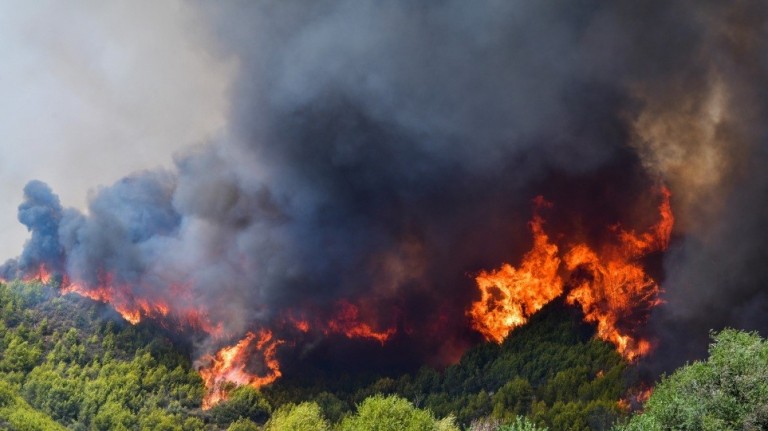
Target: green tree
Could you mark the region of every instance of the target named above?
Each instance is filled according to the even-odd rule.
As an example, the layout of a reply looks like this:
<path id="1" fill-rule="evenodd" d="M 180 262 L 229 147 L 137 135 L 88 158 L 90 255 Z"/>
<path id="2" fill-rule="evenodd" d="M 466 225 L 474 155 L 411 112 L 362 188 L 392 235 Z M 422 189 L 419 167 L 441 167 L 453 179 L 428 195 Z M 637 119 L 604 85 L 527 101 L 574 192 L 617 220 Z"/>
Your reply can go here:
<path id="1" fill-rule="evenodd" d="M 140 417 L 139 426 L 141 431 L 183 431 L 179 419 L 175 416 L 169 414 L 158 408 L 154 408 L 146 412 L 141 412 Z"/>
<path id="2" fill-rule="evenodd" d="M 327 420 L 323 417 L 321 409 L 317 403 L 311 402 L 307 402 L 297 405 L 289 404 L 282 407 L 275 411 L 270 419 L 266 424 L 265 431 L 330 431 L 330 426 Z"/>
<path id="3" fill-rule="evenodd" d="M 241 418 L 231 424 L 227 429 L 227 431 L 261 431 L 258 425 L 249 419 Z"/>
<path id="4" fill-rule="evenodd" d="M 103 405 L 98 411 L 92 423 L 94 428 L 99 431 L 122 430 L 128 430 L 133 428 L 137 421 L 137 418 L 128 410 L 121 405 L 112 401 L 110 401 Z"/>
<path id="5" fill-rule="evenodd" d="M 616 431 L 695 430 L 768 430 L 768 343 L 757 334 L 728 329 L 713 335 L 714 343 L 710 345 L 708 360 L 684 366 L 662 380 L 655 388 L 642 413 L 636 415 L 626 424 L 615 427 Z"/>
<path id="6" fill-rule="evenodd" d="M 2 361 L 0 359 L 0 371 L 29 371 L 35 366 L 41 355 L 40 349 L 35 346 L 30 345 L 29 342 L 25 341 L 18 337 L 13 337 L 3 353 Z"/>
<path id="7" fill-rule="evenodd" d="M 533 422 L 521 416 L 517 416 L 513 422 L 509 424 L 501 426 L 497 431 L 548 431 L 548 428 L 543 428 L 539 427 Z"/>
<path id="8" fill-rule="evenodd" d="M 422 410 L 415 407 L 408 401 L 398 396 L 389 396 L 375 395 L 364 400 L 359 406 L 355 415 L 346 418 L 340 423 L 339 431 L 449 431 L 458 431 L 458 427 L 452 424 L 450 419 L 446 422 L 438 422 L 429 410 Z"/>
<path id="9" fill-rule="evenodd" d="M 272 409 L 269 403 L 263 395 L 256 389 L 250 386 L 245 385 L 237 388 L 230 392 L 228 400 L 224 401 L 211 409 L 212 416 L 217 423 L 221 425 L 229 424 L 238 419 L 245 418 L 257 423 L 264 423 L 269 417 Z"/>

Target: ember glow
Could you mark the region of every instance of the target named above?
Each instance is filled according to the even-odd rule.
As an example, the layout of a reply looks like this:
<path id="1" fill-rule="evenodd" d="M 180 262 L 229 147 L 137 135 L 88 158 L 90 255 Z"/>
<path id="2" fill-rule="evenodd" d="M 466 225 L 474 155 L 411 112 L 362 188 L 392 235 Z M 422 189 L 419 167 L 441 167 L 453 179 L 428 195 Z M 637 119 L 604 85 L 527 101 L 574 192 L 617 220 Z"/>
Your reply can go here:
<path id="1" fill-rule="evenodd" d="M 493 273 L 482 272 L 476 279 L 481 298 L 472 304 L 467 314 L 472 318 L 472 326 L 490 340 L 501 343 L 511 330 L 525 323 L 529 317 L 543 306 L 567 290 L 566 301 L 581 308 L 587 321 L 596 325 L 598 338 L 614 344 L 621 355 L 631 361 L 648 353 L 651 348 L 650 342 L 636 335 L 637 329 L 645 323 L 652 308 L 660 303 L 660 286 L 643 268 L 641 260 L 650 253 L 664 250 L 668 246 L 674 220 L 670 204 L 670 192 L 665 188 L 661 188 L 660 220 L 646 232 L 640 233 L 615 227 L 616 241 L 600 247 L 597 252 L 585 243 L 568 244 L 562 266 L 557 245 L 551 243 L 544 231 L 542 218 L 536 214 L 530 224 L 534 239 L 533 248 L 524 255 L 519 269 L 506 264 Z M 565 284 L 559 274 L 564 269 L 567 275 Z"/>
<path id="2" fill-rule="evenodd" d="M 282 375 L 279 364 L 276 358 L 276 349 L 284 341 L 275 339 L 271 331 L 267 330 L 261 330 L 257 332 L 248 332 L 244 338 L 234 345 L 222 348 L 212 356 L 205 357 L 200 361 L 208 363 L 198 370 L 207 389 L 201 407 L 206 410 L 226 399 L 229 389 L 233 386 L 249 385 L 258 388 L 273 382 Z M 253 374 L 250 370 L 249 363 L 256 357 L 262 359 L 264 371 L 262 375 Z"/>
<path id="3" fill-rule="evenodd" d="M 370 325 L 361 320 L 359 308 L 355 305 L 346 301 L 341 301 L 338 305 L 338 311 L 335 317 L 331 320 L 323 330 L 326 335 L 334 333 L 340 333 L 344 335 L 348 338 L 363 338 L 376 340 L 383 345 L 396 332 L 396 328 L 389 328 L 385 330 L 377 331 Z"/>

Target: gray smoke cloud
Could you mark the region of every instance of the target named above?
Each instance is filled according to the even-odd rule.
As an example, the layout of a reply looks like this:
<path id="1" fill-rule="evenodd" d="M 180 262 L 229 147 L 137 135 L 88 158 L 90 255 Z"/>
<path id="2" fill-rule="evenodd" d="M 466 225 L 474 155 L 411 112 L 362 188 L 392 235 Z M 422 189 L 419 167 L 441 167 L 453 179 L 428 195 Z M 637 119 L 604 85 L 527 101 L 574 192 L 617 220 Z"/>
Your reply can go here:
<path id="1" fill-rule="evenodd" d="M 211 38 L 204 21 L 194 6 L 181 0 L 171 0 L 160 3 L 124 0 L 105 2 L 86 0 L 64 3 L 53 0 L 42 0 L 37 2 L 9 1 L 0 3 L 0 92 L 3 98 L 0 109 L 0 229 L 3 233 L 0 254 L 3 258 L 17 254 L 25 239 L 25 229 L 16 219 L 15 209 L 22 197 L 22 189 L 29 180 L 38 179 L 51 184 L 65 205 L 85 210 L 89 189 L 109 184 L 136 170 L 173 165 L 173 153 L 187 146 L 208 140 L 224 126 L 229 87 L 236 69 L 235 58 L 216 56 L 207 46 Z"/>
<path id="2" fill-rule="evenodd" d="M 517 260 L 530 242 L 525 226 L 532 196 L 542 193 L 556 204 L 552 227 L 584 225 L 583 231 L 638 219 L 638 201 L 647 203 L 651 187 L 659 178 L 670 186 L 679 221 L 672 250 L 664 257 L 665 304 L 653 316 L 651 326 L 667 356 L 677 360 L 695 355 L 701 344 L 672 343 L 668 340 L 728 324 L 765 329 L 766 240 L 760 234 L 766 223 L 765 129 L 766 7 L 747 3 L 687 2 L 483 2 L 441 1 L 417 3 L 339 0 L 314 2 L 272 1 L 196 5 L 215 38 L 212 49 L 222 58 L 236 58 L 239 69 L 231 91 L 227 131 L 208 143 L 177 155 L 173 169 L 138 172 L 91 195 L 87 212 L 66 211 L 58 233 L 69 277 L 87 285 L 98 286 L 109 273 L 114 284 L 130 286 L 132 296 L 160 299 L 187 308 L 203 309 L 232 334 L 271 323 L 290 310 L 309 310 L 327 317 L 340 299 L 368 306 L 370 322 L 378 327 L 396 326 L 418 342 L 406 346 L 413 357 L 449 357 L 474 339 L 463 312 L 475 296 L 471 273 Z M 168 286 L 184 286 L 184 296 Z"/>

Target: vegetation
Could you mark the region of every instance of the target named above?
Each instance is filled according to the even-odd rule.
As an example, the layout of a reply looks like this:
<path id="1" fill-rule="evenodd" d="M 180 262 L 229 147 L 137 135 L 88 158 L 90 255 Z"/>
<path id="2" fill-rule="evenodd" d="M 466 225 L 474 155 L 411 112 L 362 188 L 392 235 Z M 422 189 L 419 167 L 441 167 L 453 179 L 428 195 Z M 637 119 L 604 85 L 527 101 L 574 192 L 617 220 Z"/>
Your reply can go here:
<path id="1" fill-rule="evenodd" d="M 280 431 L 284 430 L 301 431 L 330 431 L 331 427 L 327 420 L 324 418 L 320 407 L 317 403 L 311 402 L 306 402 L 298 405 L 290 404 L 284 405 L 274 413 L 266 425 L 265 431 Z"/>
<path id="2" fill-rule="evenodd" d="M 322 370 L 316 370 L 314 385 L 304 380 L 293 382 L 285 378 L 264 391 L 274 405 L 315 401 L 331 421 L 336 422 L 366 398 L 379 394 L 395 394 L 410 401 L 417 407 L 429 410 L 437 417 L 454 416 L 461 427 L 486 430 L 496 431 L 501 425 L 518 423 L 518 429 L 526 429 L 517 417 L 526 416 L 530 423 L 553 430 L 607 430 L 626 413 L 618 402 L 636 377 L 612 346 L 593 338 L 593 328 L 582 323 L 575 311 L 560 304 L 552 304 L 539 312 L 529 324 L 513 332 L 502 345 L 484 343 L 467 352 L 458 363 L 440 372 L 426 367 L 413 374 L 378 378 L 368 383 L 350 380 L 337 375 L 322 376 Z"/>
<path id="3" fill-rule="evenodd" d="M 750 333 L 733 330 L 725 330 L 713 336 L 714 342 L 710 347 L 708 360 L 684 366 L 659 383 L 645 406 L 644 412 L 631 418 L 628 424 L 616 427 L 616 431 L 692 430 L 700 431 L 729 430 L 768 430 L 768 343 L 755 333 Z"/>
<path id="4" fill-rule="evenodd" d="M 204 422 L 198 413 L 203 392 L 202 383 L 185 353 L 167 337 L 157 334 L 157 330 L 144 325 L 134 326 L 120 324 L 118 320 L 101 318 L 105 309 L 85 300 L 69 296 L 59 297 L 52 288 L 38 283 L 14 282 L 0 285 L 0 308 L 2 315 L 0 322 L 0 382 L 6 406 L 0 412 L 0 420 L 9 423 L 12 429 L 58 429 L 51 421 L 72 430 L 115 430 L 126 429 L 186 431 L 204 429 Z"/>
<path id="5" fill-rule="evenodd" d="M 34 409 L 23 399 L 16 394 L 17 390 L 7 383 L 0 381 L 0 429 L 12 429 L 22 431 L 45 431 L 49 430 L 56 431 L 60 430 L 64 431 L 64 427 L 58 424 L 45 414 Z"/>
<path id="6" fill-rule="evenodd" d="M 437 421 L 430 411 L 415 408 L 411 403 L 401 397 L 376 395 L 368 398 L 359 405 L 355 414 L 347 417 L 342 421 L 339 427 L 339 431 L 459 431 L 451 417 Z"/>
<path id="7" fill-rule="evenodd" d="M 120 320 L 108 307 L 72 295 L 60 296 L 53 287 L 31 282 L 0 283 L 0 429 L 23 430 L 113 430 L 346 431 L 350 430 L 509 431 L 606 430 L 624 431 L 677 429 L 681 430 L 768 429 L 768 343 L 755 334 L 728 330 L 715 334 L 708 361 L 693 363 L 662 379 L 641 414 L 628 418 L 620 400 L 637 377 L 611 346 L 594 339 L 592 328 L 581 323 L 576 311 L 559 304 L 548 306 L 500 345 L 484 343 L 467 352 L 458 363 L 443 370 L 427 368 L 400 375 L 347 376 L 318 372 L 316 379 L 292 380 L 287 376 L 261 391 L 245 386 L 231 391 L 229 399 L 208 411 L 200 410 L 204 384 L 190 362 L 190 348 L 150 322 L 132 326 Z"/>

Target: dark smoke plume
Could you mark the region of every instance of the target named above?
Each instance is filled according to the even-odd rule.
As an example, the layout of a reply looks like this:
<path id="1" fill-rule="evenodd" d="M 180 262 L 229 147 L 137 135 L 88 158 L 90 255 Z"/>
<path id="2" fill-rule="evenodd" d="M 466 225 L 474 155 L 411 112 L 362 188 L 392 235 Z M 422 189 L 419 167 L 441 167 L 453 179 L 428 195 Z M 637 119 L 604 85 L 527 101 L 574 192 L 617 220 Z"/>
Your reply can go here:
<path id="1" fill-rule="evenodd" d="M 50 270 L 58 272 L 63 269 L 63 249 L 59 240 L 59 233 L 60 225 L 63 215 L 63 209 L 58 198 L 47 185 L 39 181 L 31 181 L 24 187 L 24 201 L 18 208 L 18 220 L 26 226 L 32 237 L 28 240 L 20 257 L 9 260 L 0 267 L 0 276 L 4 279 L 13 279 L 38 270 L 42 264 Z"/>
<path id="2" fill-rule="evenodd" d="M 173 172 L 142 171 L 92 195 L 87 214 L 61 210 L 57 199 L 40 183 L 29 184 L 19 218 L 33 233 L 19 261 L 4 265 L 3 274 L 28 270 L 40 261 L 88 286 L 99 285 L 107 273 L 114 284 L 130 286 L 132 296 L 170 300 L 184 308 L 203 308 L 232 334 L 272 323 L 292 309 L 330 316 L 340 300 L 357 303 L 372 326 L 398 328 L 400 352 L 416 360 L 449 361 L 479 337 L 469 330 L 464 311 L 476 294 L 470 274 L 518 260 L 531 243 L 526 226 L 532 198 L 540 193 L 555 203 L 551 226 L 576 230 L 590 239 L 614 223 L 647 226 L 654 183 L 668 183 L 680 222 L 662 268 L 665 305 L 656 310 L 651 324 L 664 358 L 676 363 L 700 352 L 709 329 L 730 325 L 768 330 L 767 209 L 766 95 L 768 38 L 766 5 L 758 2 L 619 1 L 537 2 L 493 1 L 384 2 L 353 0 L 305 2 L 281 1 L 199 4 L 219 38 L 208 49 L 237 59 L 241 71 L 232 92 L 229 129 L 219 139 L 178 156 Z M 184 286 L 188 294 L 177 296 L 169 286 Z"/>

